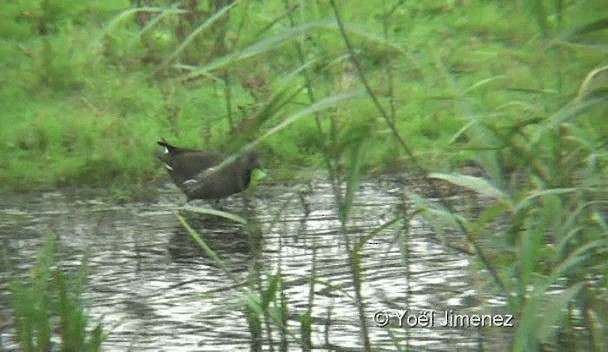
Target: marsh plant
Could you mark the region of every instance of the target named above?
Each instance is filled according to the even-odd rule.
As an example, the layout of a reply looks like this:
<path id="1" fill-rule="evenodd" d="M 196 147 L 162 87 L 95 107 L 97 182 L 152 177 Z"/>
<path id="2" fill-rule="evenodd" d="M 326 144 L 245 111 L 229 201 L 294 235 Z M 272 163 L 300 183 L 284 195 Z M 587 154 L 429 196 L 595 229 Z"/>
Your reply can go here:
<path id="1" fill-rule="evenodd" d="M 488 172 L 484 178 L 460 174 L 436 174 L 430 175 L 479 194 L 488 203 L 476 217 L 464 217 L 451 209 L 437 205 L 433 210 L 444 215 L 460 227 L 474 247 L 482 268 L 490 273 L 498 294 L 506 298 L 510 310 L 516 316 L 518 323 L 512 342 L 512 351 L 558 350 L 565 345 L 576 346 L 574 350 L 600 351 L 606 348 L 607 324 L 605 313 L 608 306 L 608 236 L 606 214 L 608 207 L 606 172 L 608 157 L 603 140 L 589 138 L 575 126 L 592 116 L 593 109 L 606 109 L 606 100 L 582 87 L 581 94 L 558 110 L 516 126 L 504 126 L 491 122 L 476 121 L 467 132 L 473 142 L 468 145 L 479 150 L 479 162 Z"/>
<path id="2" fill-rule="evenodd" d="M 9 285 L 9 301 L 12 312 L 17 341 L 21 350 L 29 352 L 64 351 L 101 351 L 101 345 L 105 337 L 105 332 L 100 324 L 92 326 L 91 321 L 84 307 L 82 295 L 86 279 L 86 265 L 82 266 L 77 272 L 69 272 L 61 267 L 56 261 L 56 241 L 54 236 L 47 236 L 34 264 L 25 277 L 11 277 Z"/>

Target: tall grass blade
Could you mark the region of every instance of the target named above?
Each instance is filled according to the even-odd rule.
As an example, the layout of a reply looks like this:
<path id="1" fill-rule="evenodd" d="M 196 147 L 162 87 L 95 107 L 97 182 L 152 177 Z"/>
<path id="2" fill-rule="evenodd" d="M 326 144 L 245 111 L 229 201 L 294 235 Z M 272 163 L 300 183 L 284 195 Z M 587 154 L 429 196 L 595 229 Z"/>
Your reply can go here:
<path id="1" fill-rule="evenodd" d="M 340 206 L 340 221 L 344 224 L 347 222 L 352 206 L 357 187 L 361 168 L 362 148 L 365 139 L 360 138 L 351 149 L 350 164 L 350 168 L 346 184 L 346 193 L 343 199 L 343 203 Z"/>
<path id="2" fill-rule="evenodd" d="M 231 9 L 239 3 L 239 1 L 234 1 L 234 2 L 224 7 L 219 11 L 215 13 L 202 24 L 189 34 L 184 40 L 160 66 L 155 70 L 155 74 L 163 70 L 177 58 L 193 41 L 202 31 L 209 27 L 228 12 Z"/>
<path id="3" fill-rule="evenodd" d="M 283 277 L 279 269 L 279 278 L 280 276 L 279 285 L 279 301 L 280 318 L 279 322 L 280 334 L 280 348 L 281 352 L 288 352 L 288 338 L 290 334 L 288 327 L 289 312 L 285 292 L 285 286 L 284 282 Z"/>
<path id="4" fill-rule="evenodd" d="M 270 99 L 252 116 L 248 118 L 252 122 L 245 131 L 241 131 L 237 137 L 237 138 L 229 141 L 230 145 L 241 145 L 243 141 L 250 140 L 251 136 L 259 132 L 263 124 L 274 117 L 277 117 L 288 104 L 292 103 L 297 96 L 300 95 L 304 87 L 300 86 L 288 78 L 281 87 L 277 89 Z M 289 78 L 295 79 L 295 75 L 289 75 Z"/>
<path id="5" fill-rule="evenodd" d="M 203 215 L 210 215 L 225 218 L 241 224 L 247 224 L 247 220 L 239 215 L 233 213 L 222 211 L 211 208 L 207 208 L 190 206 L 183 206 L 179 209 L 182 210 Z"/>
<path id="6" fill-rule="evenodd" d="M 535 266 L 537 262 L 538 255 L 542 247 L 546 225 L 542 220 L 537 223 L 536 221 L 536 217 L 542 217 L 542 213 L 533 210 L 525 216 L 528 223 L 524 224 L 525 228 L 519 248 L 520 252 L 519 263 L 519 272 L 518 283 L 523 291 L 528 285 L 531 276 L 535 271 Z"/>
<path id="7" fill-rule="evenodd" d="M 281 279 L 280 271 L 278 271 L 273 275 L 271 276 L 270 281 L 266 289 L 262 292 L 260 304 L 262 311 L 267 311 L 271 303 L 275 301 L 277 293 Z"/>
<path id="8" fill-rule="evenodd" d="M 549 338 L 553 337 L 554 332 L 561 324 L 560 322 L 567 313 L 568 304 L 579 292 L 585 283 L 580 282 L 564 290 L 558 294 L 547 297 L 547 302 L 544 307 L 544 313 L 538 324 L 535 328 L 536 339 L 541 343 L 548 342 Z"/>
<path id="9" fill-rule="evenodd" d="M 544 130 L 545 133 L 551 131 L 548 129 L 554 129 L 561 125 L 564 121 L 572 119 L 586 111 L 592 107 L 598 104 L 608 104 L 605 98 L 599 97 L 595 97 L 577 101 L 573 104 L 569 104 L 554 114 L 547 120 L 548 124 L 547 127 L 549 128 Z M 537 138 L 539 138 L 543 135 L 541 135 Z M 533 141 L 537 143 L 537 140 Z"/>
<path id="10" fill-rule="evenodd" d="M 468 223 L 467 219 L 450 211 L 441 205 L 424 198 L 413 192 L 407 192 L 407 196 L 414 206 L 413 212 L 417 212 L 430 222 L 430 223 L 438 233 L 444 233 L 446 228 L 458 228 L 460 223 L 466 224 Z"/>
<path id="11" fill-rule="evenodd" d="M 536 21 L 543 35 L 547 35 L 547 12 L 543 3 L 543 0 L 526 0 L 525 2 L 528 8 L 530 13 Z"/>
<path id="12" fill-rule="evenodd" d="M 580 191 L 580 188 L 553 188 L 549 189 L 534 191 L 530 194 L 518 202 L 515 206 L 513 210 L 514 213 L 518 213 L 524 209 L 528 207 L 536 200 L 544 196 L 551 195 L 559 195 L 573 193 Z"/>
<path id="13" fill-rule="evenodd" d="M 239 282 L 226 265 L 219 257 L 215 252 L 203 239 L 197 231 L 193 229 L 185 218 L 180 214 L 176 212 L 176 216 L 182 225 L 188 232 L 190 235 L 205 253 L 209 257 L 213 260 L 216 265 L 235 283 L 239 283 Z"/>
<path id="14" fill-rule="evenodd" d="M 476 89 L 484 86 L 494 81 L 504 79 L 508 77 L 505 75 L 498 75 L 496 76 L 487 78 L 479 81 L 463 91 L 462 94 L 463 96 L 468 93 Z"/>
<path id="15" fill-rule="evenodd" d="M 443 180 L 486 196 L 500 201 L 508 203 L 510 202 L 508 196 L 498 188 L 494 186 L 484 178 L 466 175 L 454 175 L 438 173 L 430 173 L 429 177 Z"/>
<path id="16" fill-rule="evenodd" d="M 184 10 L 174 9 L 164 9 L 161 13 L 150 20 L 136 35 L 131 41 L 128 46 L 131 47 L 138 41 L 146 34 L 153 29 L 164 19 L 171 15 L 175 15 L 180 14 L 185 12 Z"/>
<path id="17" fill-rule="evenodd" d="M 561 34 L 557 35 L 555 40 L 569 40 L 578 39 L 577 37 L 583 36 L 594 32 L 608 29 L 608 18 L 603 18 L 593 22 L 578 26 L 566 31 Z"/>
<path id="18" fill-rule="evenodd" d="M 194 69 L 181 79 L 187 81 L 193 80 L 200 76 L 206 76 L 210 72 L 227 66 L 236 64 L 240 61 L 256 56 L 269 51 L 298 39 L 312 30 L 326 25 L 331 22 L 325 21 L 319 21 L 315 22 L 310 22 L 296 27 L 292 27 L 270 37 L 262 39 L 239 51 L 220 58 L 202 67 Z"/>
<path id="19" fill-rule="evenodd" d="M 255 302 L 249 301 L 245 306 L 246 310 L 245 313 L 248 327 L 251 337 L 250 351 L 255 352 L 262 351 L 263 337 L 263 332 L 261 316 L 261 311 L 259 311 L 259 305 L 255 304 Z"/>
<path id="20" fill-rule="evenodd" d="M 82 305 L 81 297 L 86 274 L 86 264 L 81 266 L 76 277 L 64 272 L 55 262 L 55 252 L 56 240 L 54 236 L 47 236 L 42 248 L 39 252 L 37 261 L 32 269 L 30 277 L 25 280 L 10 279 L 9 288 L 10 293 L 9 302 L 13 311 L 18 343 L 23 351 L 49 351 L 57 349 L 52 341 L 53 333 L 58 336 L 62 351 L 100 351 L 102 343 L 107 336 L 103 332 L 102 326 L 98 324 L 92 331 L 88 330 L 89 318 Z"/>
<path id="21" fill-rule="evenodd" d="M 356 91 L 332 96 L 319 100 L 315 103 L 310 105 L 304 109 L 291 114 L 284 121 L 270 129 L 256 141 L 254 145 L 287 127 L 298 120 L 309 115 L 331 108 L 344 103 L 351 99 L 362 96 L 363 95 L 361 91 Z M 248 147 L 252 147 L 253 145 L 248 145 Z"/>
<path id="22" fill-rule="evenodd" d="M 312 352 L 312 320 L 311 313 L 312 312 L 308 311 L 299 315 L 300 331 L 301 340 L 300 340 L 303 352 Z"/>
<path id="23" fill-rule="evenodd" d="M 105 27 L 100 38 L 97 42 L 97 46 L 109 35 L 124 21 L 129 20 L 136 14 L 141 13 L 162 13 L 166 11 L 175 14 L 181 14 L 186 12 L 185 10 L 181 10 L 175 9 L 169 10 L 164 8 L 158 7 L 142 7 L 138 8 L 134 8 L 123 11 L 111 21 Z"/>
<path id="24" fill-rule="evenodd" d="M 604 66 L 593 70 L 587 74 L 587 75 L 581 84 L 581 85 L 578 91 L 577 96 L 574 101 L 575 101 L 575 103 L 580 101 L 587 95 L 590 90 L 589 88 L 591 84 L 592 81 L 600 74 L 608 70 L 608 66 Z"/>

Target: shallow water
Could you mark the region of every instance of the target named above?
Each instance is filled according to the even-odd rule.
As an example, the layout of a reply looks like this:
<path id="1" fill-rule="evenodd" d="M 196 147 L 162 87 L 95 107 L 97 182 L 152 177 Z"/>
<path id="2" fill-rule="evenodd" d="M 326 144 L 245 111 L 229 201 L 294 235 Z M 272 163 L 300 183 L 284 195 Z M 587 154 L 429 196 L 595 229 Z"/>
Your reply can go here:
<path id="1" fill-rule="evenodd" d="M 225 268 L 220 267 L 200 250 L 177 219 L 175 211 L 185 200 L 175 187 L 167 185 L 156 203 L 129 203 L 118 205 L 99 198 L 90 199 L 81 194 L 53 192 L 37 194 L 5 196 L 0 201 L 0 237 L 10 269 L 3 269 L 0 309 L 7 309 L 6 275 L 22 273 L 32 265 L 45 234 L 52 232 L 58 236 L 59 261 L 63 268 L 77 267 L 87 252 L 90 274 L 84 301 L 90 315 L 110 331 L 103 350 L 112 351 L 241 351 L 250 349 L 250 336 L 242 308 L 244 291 L 254 260 L 243 227 L 227 220 L 206 217 L 196 222 L 196 226 L 222 259 Z M 401 220 L 381 231 L 363 246 L 361 264 L 363 271 L 363 295 L 367 304 L 365 313 L 373 350 L 396 350 L 394 341 L 419 351 L 501 349 L 487 331 L 507 328 L 446 328 L 438 326 L 444 313 L 451 310 L 463 314 L 488 314 L 501 312 L 501 301 L 483 300 L 470 267 L 471 256 L 450 248 L 422 219 L 415 217 L 405 231 Z M 352 283 L 345 246 L 330 186 L 320 181 L 295 192 L 292 187 L 261 185 L 249 199 L 247 209 L 238 195 L 224 203 L 225 209 L 243 214 L 260 228 L 263 235 L 262 250 L 258 258 L 269 275 L 281 269 L 291 318 L 288 327 L 298 337 L 299 325 L 296 314 L 304 313 L 308 307 L 313 252 L 316 257 L 316 280 L 313 308 L 313 345 L 318 351 L 338 346 L 344 350 L 360 349 L 359 320 L 353 298 Z M 390 182 L 361 184 L 346 231 L 352 242 L 399 215 L 400 186 Z M 408 308 L 407 316 L 436 311 L 436 326 L 431 328 L 399 326 L 399 317 Z M 16 349 L 11 327 L 2 331 L 2 349 Z M 391 316 L 388 326 L 379 326 L 381 322 L 385 312 Z M 298 341 L 291 339 L 292 349 L 300 350 Z"/>

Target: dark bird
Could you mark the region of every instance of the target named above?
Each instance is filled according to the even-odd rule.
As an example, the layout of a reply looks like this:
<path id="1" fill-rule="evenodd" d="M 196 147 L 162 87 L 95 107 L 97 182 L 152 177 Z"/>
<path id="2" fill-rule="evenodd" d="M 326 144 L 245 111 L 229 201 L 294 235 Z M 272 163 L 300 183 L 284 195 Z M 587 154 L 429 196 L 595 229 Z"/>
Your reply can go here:
<path id="1" fill-rule="evenodd" d="M 220 152 L 175 147 L 162 139 L 157 143 L 165 148 L 164 152 L 157 157 L 164 162 L 169 173 L 176 186 L 184 192 L 189 201 L 195 199 L 220 199 L 245 190 L 250 183 L 253 170 L 260 166 L 259 158 L 255 152 L 246 152 L 240 155 L 228 157 Z"/>

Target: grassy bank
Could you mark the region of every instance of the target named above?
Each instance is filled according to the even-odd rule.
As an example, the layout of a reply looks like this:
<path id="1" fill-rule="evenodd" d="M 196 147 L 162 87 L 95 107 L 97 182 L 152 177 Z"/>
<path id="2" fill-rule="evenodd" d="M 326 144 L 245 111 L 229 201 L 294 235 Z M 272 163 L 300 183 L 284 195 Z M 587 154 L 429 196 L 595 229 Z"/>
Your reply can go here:
<path id="1" fill-rule="evenodd" d="M 154 157 L 155 141 L 160 135 L 178 144 L 234 150 L 256 140 L 274 177 L 291 177 L 323 166 L 323 154 L 346 155 L 353 141 L 365 135 L 366 144 L 361 163 L 366 171 L 397 171 L 413 163 L 410 155 L 395 152 L 397 142 L 370 95 L 381 105 L 397 131 L 423 165 L 442 170 L 478 154 L 470 146 L 462 147 L 472 120 L 495 123 L 505 130 L 530 123 L 563 106 L 576 94 L 586 74 L 606 63 L 601 43 L 602 28 L 582 28 L 600 17 L 603 1 L 574 2 L 559 8 L 547 6 L 542 14 L 534 2 L 435 1 L 418 4 L 342 4 L 345 28 L 358 59 L 357 65 L 350 59 L 328 3 L 241 2 L 221 12 L 209 7 L 136 7 L 126 1 L 87 2 L 46 0 L 34 2 L 5 2 L 0 5 L 0 60 L 4 72 L 0 80 L 0 140 L 0 183 L 5 190 L 39 189 L 70 185 L 109 186 L 128 191 L 153 181 L 161 170 Z M 603 112 L 595 110 L 575 124 L 577 136 L 593 142 L 608 135 Z M 283 123 L 286 127 L 259 139 Z M 362 78 L 370 90 L 365 92 Z"/>

